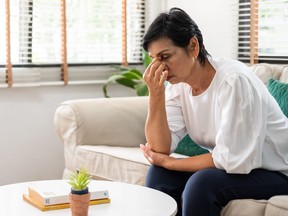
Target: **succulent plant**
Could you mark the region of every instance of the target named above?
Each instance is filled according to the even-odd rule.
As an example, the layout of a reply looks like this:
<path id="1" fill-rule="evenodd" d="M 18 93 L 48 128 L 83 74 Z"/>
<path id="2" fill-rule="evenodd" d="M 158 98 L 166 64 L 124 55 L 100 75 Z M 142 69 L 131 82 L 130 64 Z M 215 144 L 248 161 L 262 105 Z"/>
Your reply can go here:
<path id="1" fill-rule="evenodd" d="M 86 169 L 83 168 L 78 171 L 72 172 L 69 177 L 68 179 L 69 179 L 68 183 L 72 186 L 72 190 L 77 190 L 79 191 L 84 190 L 88 188 L 88 184 L 89 184 L 92 178 L 90 174 L 88 173 L 87 169 Z"/>

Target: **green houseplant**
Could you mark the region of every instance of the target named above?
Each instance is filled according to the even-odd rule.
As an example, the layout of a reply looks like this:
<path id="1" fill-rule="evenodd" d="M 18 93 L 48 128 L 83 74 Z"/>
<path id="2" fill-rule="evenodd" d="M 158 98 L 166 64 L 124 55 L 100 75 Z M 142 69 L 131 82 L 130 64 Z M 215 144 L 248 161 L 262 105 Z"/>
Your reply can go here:
<path id="1" fill-rule="evenodd" d="M 87 216 L 88 214 L 89 205 L 90 199 L 90 195 L 88 186 L 91 180 L 91 176 L 86 169 L 81 169 L 77 172 L 73 172 L 70 174 L 68 183 L 71 185 L 71 193 L 69 194 L 70 206 L 72 212 L 72 216 Z"/>
<path id="2" fill-rule="evenodd" d="M 117 71 L 117 72 L 111 75 L 103 86 L 103 92 L 105 97 L 109 97 L 108 92 L 108 85 L 112 83 L 117 83 L 126 87 L 131 88 L 135 90 L 137 95 L 140 96 L 148 96 L 149 92 L 145 82 L 142 77 L 143 76 L 143 72 L 133 67 L 117 66 L 113 66 Z M 148 54 L 147 53 L 143 51 L 143 64 L 146 69 L 152 60 Z"/>

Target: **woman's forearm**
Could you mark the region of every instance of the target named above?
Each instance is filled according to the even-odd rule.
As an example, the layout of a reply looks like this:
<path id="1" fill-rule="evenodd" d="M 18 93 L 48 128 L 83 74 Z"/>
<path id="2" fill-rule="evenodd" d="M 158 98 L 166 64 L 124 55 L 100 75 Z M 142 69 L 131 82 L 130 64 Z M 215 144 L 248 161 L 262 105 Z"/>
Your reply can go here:
<path id="1" fill-rule="evenodd" d="M 171 136 L 167 121 L 167 118 L 165 106 L 165 97 L 155 97 L 155 98 L 150 96 L 149 101 L 149 106 L 147 119 L 145 129 L 146 139 L 149 144 L 150 147 L 153 151 L 165 154 L 170 154 L 171 142 Z"/>
<path id="2" fill-rule="evenodd" d="M 186 158 L 177 158 L 164 154 L 156 152 L 152 150 L 151 149 L 149 144 L 143 145 L 143 143 L 140 147 L 144 155 L 149 162 L 154 165 L 158 166 L 163 167 L 170 170 L 188 172 L 195 172 L 208 168 L 216 168 L 211 153 L 201 154 L 203 155 L 194 156 Z"/>
<path id="3" fill-rule="evenodd" d="M 203 169 L 210 168 L 216 168 L 214 163 L 213 160 L 212 155 L 211 153 L 208 153 L 183 159 L 176 159 L 174 158 L 170 160 L 169 159 L 165 162 L 163 163 L 163 167 L 166 167 L 164 168 L 177 171 L 196 172 Z"/>
<path id="4" fill-rule="evenodd" d="M 164 83 L 167 78 L 169 70 L 165 69 L 166 65 L 165 63 L 161 62 L 159 58 L 155 56 L 154 59 L 146 69 L 143 77 L 147 85 L 149 92 L 149 101 L 148 114 L 146 122 L 145 131 L 147 143 L 149 143 L 151 150 L 168 155 L 170 153 L 171 139 L 170 131 L 168 126 L 166 113 L 165 102 L 165 87 Z"/>

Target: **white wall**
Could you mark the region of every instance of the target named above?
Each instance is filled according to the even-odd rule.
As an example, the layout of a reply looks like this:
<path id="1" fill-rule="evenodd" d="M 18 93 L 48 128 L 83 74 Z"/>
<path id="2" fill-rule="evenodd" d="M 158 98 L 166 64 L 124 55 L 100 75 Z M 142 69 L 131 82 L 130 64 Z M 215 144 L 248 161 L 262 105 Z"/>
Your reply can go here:
<path id="1" fill-rule="evenodd" d="M 63 86 L 24 88 L 0 88 L 0 171 L 1 169 L 0 185 L 27 181 L 47 179 L 58 179 L 62 177 L 62 172 L 64 167 L 63 146 L 54 129 L 53 121 L 53 117 L 56 106 L 62 101 L 70 99 L 103 97 L 101 85 L 77 85 L 73 86 Z M 155 8 L 170 8 L 174 6 L 180 7 L 187 11 L 200 27 L 204 36 L 204 42 L 207 49 L 212 55 L 226 57 L 234 57 L 233 45 L 231 37 L 236 31 L 231 23 L 236 17 L 232 16 L 231 7 L 231 2 L 236 0 L 162 0 L 160 6 L 155 7 L 151 13 L 156 14 Z M 110 87 L 112 97 L 121 96 L 130 96 L 135 94 L 126 88 L 117 86 Z M 150 0 L 150 2 L 157 2 L 154 0 Z"/>
<path id="2" fill-rule="evenodd" d="M 237 34 L 237 22 L 238 18 L 237 11 L 238 3 L 237 5 L 238 0 L 173 0 L 166 0 L 166 6 L 168 10 L 172 7 L 178 7 L 186 11 L 197 24 L 201 31 L 204 39 L 204 44 L 208 52 L 213 56 L 221 57 L 236 58 Z"/>

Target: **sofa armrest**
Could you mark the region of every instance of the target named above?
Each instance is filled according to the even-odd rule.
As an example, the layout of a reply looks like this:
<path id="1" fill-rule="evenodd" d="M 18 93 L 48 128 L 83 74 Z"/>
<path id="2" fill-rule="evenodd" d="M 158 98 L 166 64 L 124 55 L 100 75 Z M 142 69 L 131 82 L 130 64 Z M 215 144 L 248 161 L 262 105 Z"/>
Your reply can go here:
<path id="1" fill-rule="evenodd" d="M 144 128 L 147 114 L 148 98 L 146 97 L 125 97 L 121 98 L 108 98 L 86 99 L 72 100 L 61 103 L 56 109 L 54 121 L 58 134 L 65 144 L 77 143 L 75 145 L 99 145 L 122 146 L 130 147 L 137 146 L 145 140 Z"/>
<path id="2" fill-rule="evenodd" d="M 123 97 L 121 98 L 108 98 L 82 99 L 65 101 L 58 105 L 55 112 L 54 119 L 55 128 L 64 145 L 65 163 L 69 161 L 73 161 L 74 153 L 76 149 L 77 145 L 100 145 L 115 146 L 138 147 L 140 143 L 146 143 L 144 130 L 148 107 L 148 97 Z M 68 168 L 73 168 L 69 166 Z"/>

